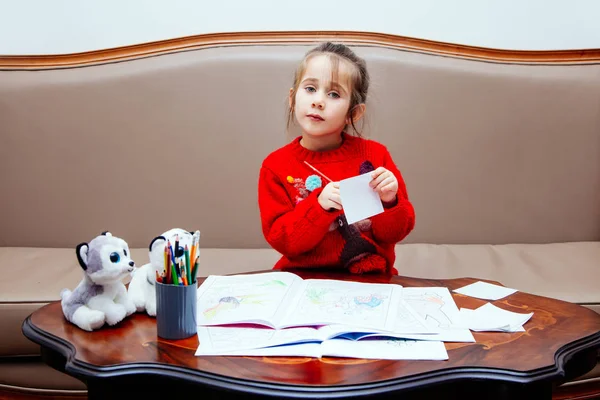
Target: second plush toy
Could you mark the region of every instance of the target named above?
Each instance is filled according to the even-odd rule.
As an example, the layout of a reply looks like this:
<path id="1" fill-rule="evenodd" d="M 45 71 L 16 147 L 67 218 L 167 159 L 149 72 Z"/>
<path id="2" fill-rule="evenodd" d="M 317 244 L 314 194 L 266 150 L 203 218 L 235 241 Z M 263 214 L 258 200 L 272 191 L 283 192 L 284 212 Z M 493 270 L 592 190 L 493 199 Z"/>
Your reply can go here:
<path id="1" fill-rule="evenodd" d="M 191 248 L 195 244 L 199 243 L 200 231 L 191 232 L 178 228 L 174 228 L 154 238 L 149 245 L 149 258 L 150 262 L 135 270 L 131 281 L 128 288 L 129 294 L 135 305 L 138 312 L 146 311 L 149 316 L 156 316 L 156 298 L 155 285 L 157 272 L 160 276 L 164 269 L 165 261 L 164 257 L 165 247 L 170 242 L 174 247 L 177 237 L 178 241 L 177 247 L 173 249 L 175 258 L 183 256 L 185 247 Z"/>

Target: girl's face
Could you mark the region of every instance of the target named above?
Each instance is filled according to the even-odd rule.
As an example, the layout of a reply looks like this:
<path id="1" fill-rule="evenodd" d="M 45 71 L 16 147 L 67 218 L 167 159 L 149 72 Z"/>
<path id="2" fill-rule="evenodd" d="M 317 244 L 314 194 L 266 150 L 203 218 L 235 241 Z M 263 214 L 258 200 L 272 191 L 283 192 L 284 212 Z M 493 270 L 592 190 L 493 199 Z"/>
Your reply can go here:
<path id="1" fill-rule="evenodd" d="M 303 138 L 310 140 L 326 141 L 337 140 L 345 126 L 350 122 L 347 117 L 351 99 L 351 89 L 350 79 L 351 75 L 350 66 L 340 61 L 337 73 L 337 81 L 332 81 L 331 61 L 325 55 L 319 55 L 311 58 L 308 62 L 295 96 L 294 115 L 302 130 Z M 290 106 L 293 101 L 290 97 Z"/>

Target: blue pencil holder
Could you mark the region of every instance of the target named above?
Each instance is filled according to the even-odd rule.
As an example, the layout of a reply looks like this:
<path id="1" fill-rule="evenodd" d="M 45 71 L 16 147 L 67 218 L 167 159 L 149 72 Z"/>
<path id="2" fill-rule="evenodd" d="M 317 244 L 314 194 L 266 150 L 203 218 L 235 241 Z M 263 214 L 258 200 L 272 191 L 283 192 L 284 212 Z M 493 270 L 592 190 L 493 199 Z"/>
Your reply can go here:
<path id="1" fill-rule="evenodd" d="M 197 284 L 182 286 L 155 282 L 157 308 L 156 312 L 157 334 L 160 337 L 166 339 L 180 339 L 187 338 L 197 333 Z"/>

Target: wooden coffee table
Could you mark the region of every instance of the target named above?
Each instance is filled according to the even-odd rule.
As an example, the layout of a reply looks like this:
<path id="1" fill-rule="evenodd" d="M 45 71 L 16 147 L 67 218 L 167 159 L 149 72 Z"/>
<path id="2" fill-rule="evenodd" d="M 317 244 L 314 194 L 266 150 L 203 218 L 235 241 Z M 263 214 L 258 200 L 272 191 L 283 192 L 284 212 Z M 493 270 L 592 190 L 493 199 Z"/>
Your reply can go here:
<path id="1" fill-rule="evenodd" d="M 600 345 L 600 315 L 584 307 L 553 299 L 518 292 L 493 303 L 497 306 L 511 311 L 535 314 L 525 325 L 526 332 L 512 333 L 473 333 L 477 343 L 445 343 L 449 356 L 448 361 L 398 361 L 332 358 L 280 357 L 197 357 L 193 354 L 199 344 L 197 336 L 177 341 L 164 340 L 157 337 L 155 319 L 143 314 L 135 314 L 114 327 L 106 327 L 94 332 L 83 331 L 65 320 L 58 302 L 49 304 L 36 311 L 24 321 L 23 330 L 26 337 L 41 345 L 42 356 L 49 365 L 87 383 L 90 399 L 128 398 L 155 394 L 179 398 L 323 398 L 400 398 L 456 398 L 499 399 L 550 398 L 554 386 L 589 371 L 595 366 Z M 320 278 L 382 283 L 394 283 L 409 287 L 445 286 L 452 290 L 476 281 L 477 279 L 428 280 L 403 277 L 353 276 L 338 273 L 295 270 L 302 278 Z M 458 307 L 476 308 L 486 302 L 452 293 Z"/>

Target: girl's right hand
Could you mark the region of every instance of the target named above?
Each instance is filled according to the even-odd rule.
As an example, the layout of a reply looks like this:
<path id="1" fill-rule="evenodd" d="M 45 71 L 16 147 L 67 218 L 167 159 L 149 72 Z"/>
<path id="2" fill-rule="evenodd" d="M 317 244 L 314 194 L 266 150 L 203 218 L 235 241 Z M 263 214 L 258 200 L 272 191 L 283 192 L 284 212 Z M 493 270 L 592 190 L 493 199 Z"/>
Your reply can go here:
<path id="1" fill-rule="evenodd" d="M 339 188 L 339 182 L 330 182 L 325 186 L 321 192 L 318 197 L 318 201 L 322 208 L 328 211 L 332 209 L 342 210 L 341 198 Z"/>

